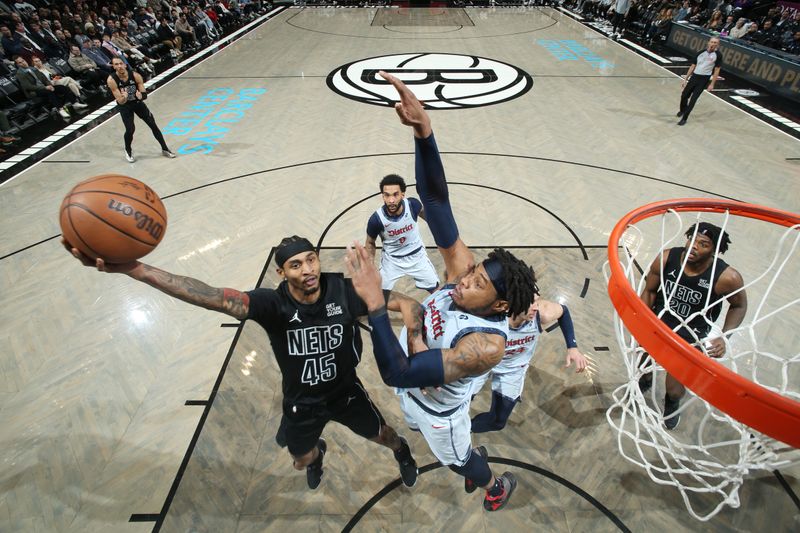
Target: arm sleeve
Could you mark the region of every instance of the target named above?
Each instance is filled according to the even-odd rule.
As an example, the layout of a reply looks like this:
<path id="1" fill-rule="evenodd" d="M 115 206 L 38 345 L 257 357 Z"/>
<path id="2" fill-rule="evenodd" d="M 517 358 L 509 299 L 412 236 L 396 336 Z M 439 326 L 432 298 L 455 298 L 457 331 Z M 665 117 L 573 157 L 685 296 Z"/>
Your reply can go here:
<path id="1" fill-rule="evenodd" d="M 359 297 L 354 288 L 350 278 L 345 278 L 345 290 L 349 309 L 354 317 L 360 317 L 368 314 L 368 309 L 363 300 Z"/>
<path id="2" fill-rule="evenodd" d="M 413 220 L 417 221 L 419 214 L 423 208 L 422 203 L 418 199 L 414 198 L 408 198 L 409 206 L 410 206 L 410 210 Z"/>
<path id="3" fill-rule="evenodd" d="M 367 235 L 376 240 L 383 230 L 383 226 L 377 213 L 373 213 L 371 217 L 369 218 L 367 226 Z"/>
<path id="4" fill-rule="evenodd" d="M 562 316 L 558 319 L 558 323 L 562 331 L 567 348 L 577 348 L 577 342 L 575 336 L 574 328 L 568 307 L 565 305 L 561 305 L 563 311 Z"/>
<path id="5" fill-rule="evenodd" d="M 246 292 L 249 298 L 249 306 L 247 319 L 253 320 L 264 326 L 268 325 L 279 317 L 280 306 L 279 297 L 277 293 L 274 289 L 259 288 Z"/>
<path id="6" fill-rule="evenodd" d="M 424 207 L 429 228 L 437 245 L 442 248 L 449 248 L 457 241 L 459 234 L 449 200 L 449 195 L 444 170 L 436 142 L 433 133 L 425 139 L 415 138 L 415 168 L 417 191 Z"/>
<path id="7" fill-rule="evenodd" d="M 372 329 L 371 333 L 374 355 L 384 383 L 391 386 L 406 388 L 413 388 L 443 385 L 444 380 L 443 356 L 440 349 L 431 349 L 415 354 L 412 358 L 408 358 L 403 351 L 393 331 L 385 307 L 381 312 L 370 315 L 369 320 Z"/>
<path id="8" fill-rule="evenodd" d="M 716 55 L 715 68 L 720 67 L 721 67 L 723 62 L 723 58 L 721 53 L 716 53 Z"/>

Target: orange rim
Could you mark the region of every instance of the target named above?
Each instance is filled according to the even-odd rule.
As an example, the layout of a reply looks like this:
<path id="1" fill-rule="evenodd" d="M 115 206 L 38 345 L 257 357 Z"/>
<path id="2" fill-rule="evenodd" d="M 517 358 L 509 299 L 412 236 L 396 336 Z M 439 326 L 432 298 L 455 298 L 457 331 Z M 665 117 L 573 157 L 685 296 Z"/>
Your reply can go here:
<path id="1" fill-rule="evenodd" d="M 619 259 L 618 247 L 620 239 L 628 226 L 670 210 L 681 212 L 728 212 L 732 215 L 756 219 L 787 227 L 800 224 L 800 215 L 762 206 L 733 201 L 701 198 L 687 198 L 656 202 L 638 208 L 628 213 L 617 224 L 609 237 L 608 254 L 611 274 L 608 285 L 609 296 L 621 319 L 638 343 L 651 354 L 662 367 L 689 389 L 712 405 L 749 427 L 796 448 L 800 448 L 800 403 L 764 388 L 727 368 L 692 347 L 669 328 L 644 304 L 628 280 Z"/>

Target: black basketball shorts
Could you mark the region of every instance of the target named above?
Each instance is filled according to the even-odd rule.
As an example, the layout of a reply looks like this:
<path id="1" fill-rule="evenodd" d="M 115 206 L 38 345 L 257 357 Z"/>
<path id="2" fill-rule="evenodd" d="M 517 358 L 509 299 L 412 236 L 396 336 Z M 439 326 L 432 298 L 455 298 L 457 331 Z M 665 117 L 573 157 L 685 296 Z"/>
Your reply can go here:
<path id="1" fill-rule="evenodd" d="M 347 427 L 355 433 L 367 439 L 377 438 L 385 421 L 381 413 L 371 400 L 359 379 L 355 376 L 355 381 L 340 397 L 329 400 L 326 404 L 312 405 L 295 405 L 284 400 L 282 426 L 285 430 L 285 438 L 290 453 L 294 456 L 301 456 L 312 450 L 317 443 L 328 421 L 335 421 Z"/>

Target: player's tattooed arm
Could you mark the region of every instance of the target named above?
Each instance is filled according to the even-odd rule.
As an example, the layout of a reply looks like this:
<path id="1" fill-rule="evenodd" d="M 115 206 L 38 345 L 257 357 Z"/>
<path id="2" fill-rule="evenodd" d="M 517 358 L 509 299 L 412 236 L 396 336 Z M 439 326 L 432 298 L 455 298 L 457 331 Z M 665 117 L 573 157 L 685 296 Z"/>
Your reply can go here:
<path id="1" fill-rule="evenodd" d="M 476 332 L 465 335 L 456 345 L 453 349 L 442 350 L 442 354 L 444 366 L 444 382 L 447 383 L 463 377 L 480 375 L 497 365 L 503 358 L 505 346 L 505 340 L 502 335 Z"/>
<path id="2" fill-rule="evenodd" d="M 417 304 L 411 308 L 409 323 L 406 323 L 408 331 L 409 343 L 413 341 L 416 342 L 417 340 L 422 341 L 422 336 L 424 324 L 424 308 L 421 304 Z"/>
<path id="3" fill-rule="evenodd" d="M 401 293 L 394 291 L 384 291 L 386 298 L 386 306 L 389 311 L 402 312 L 406 309 L 411 309 L 422 306 L 415 299 Z"/>
<path id="4" fill-rule="evenodd" d="M 137 267 L 128 272 L 128 275 L 153 287 L 168 295 L 197 306 L 224 313 L 241 320 L 247 317 L 249 309 L 249 298 L 247 294 L 234 289 L 212 287 L 203 282 L 193 278 L 173 274 L 149 265 L 140 263 Z"/>
<path id="5" fill-rule="evenodd" d="M 376 239 L 367 234 L 365 241 L 365 247 L 370 257 L 374 260 L 376 253 Z"/>
<path id="6" fill-rule="evenodd" d="M 424 312 L 424 307 L 418 302 L 415 299 L 394 291 L 388 291 L 386 306 L 388 310 L 399 312 L 402 314 L 404 324 L 407 329 L 408 350 L 409 355 L 428 349 L 423 340 Z"/>
<path id="7" fill-rule="evenodd" d="M 107 263 L 101 258 L 94 260 L 84 255 L 77 249 L 71 246 L 66 240 L 62 239 L 61 243 L 69 252 L 85 266 L 94 267 L 103 272 L 125 274 L 137 280 L 144 282 L 169 295 L 195 305 L 227 314 L 241 320 L 247 318 L 249 310 L 249 296 L 245 293 L 232 289 L 215 288 L 193 278 L 175 275 L 152 266 L 136 261 L 124 263 Z"/>

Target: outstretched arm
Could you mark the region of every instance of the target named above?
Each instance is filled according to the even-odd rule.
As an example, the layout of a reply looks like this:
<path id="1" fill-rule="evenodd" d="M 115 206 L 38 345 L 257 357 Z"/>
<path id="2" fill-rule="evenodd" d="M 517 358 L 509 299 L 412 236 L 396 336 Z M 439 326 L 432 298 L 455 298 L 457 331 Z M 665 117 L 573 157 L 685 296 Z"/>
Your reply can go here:
<path id="1" fill-rule="evenodd" d="M 86 266 L 92 266 L 103 272 L 126 274 L 132 278 L 145 283 L 168 295 L 197 306 L 227 314 L 240 320 L 247 318 L 249 309 L 249 297 L 246 293 L 233 289 L 212 287 L 194 278 L 176 275 L 137 261 L 121 264 L 107 264 L 102 259 L 92 260 L 70 245 L 66 241 L 62 241 L 67 250 Z"/>
<path id="2" fill-rule="evenodd" d="M 552 322 L 558 322 L 564 336 L 567 350 L 566 351 L 565 367 L 569 367 L 574 361 L 575 365 L 575 371 L 579 373 L 584 371 L 588 365 L 588 361 L 578 348 L 573 324 L 569 310 L 566 306 L 550 301 L 539 299 L 537 302 L 540 319 L 543 326 Z"/>
<path id="3" fill-rule="evenodd" d="M 397 78 L 382 71 L 379 74 L 396 88 L 401 102 L 395 105 L 395 109 L 402 123 L 413 128 L 415 137 L 416 151 L 415 160 L 417 192 L 423 205 L 426 220 L 445 263 L 448 283 L 454 281 L 474 265 L 473 255 L 460 238 L 449 200 L 449 195 L 444 171 L 437 145 L 433 135 L 430 118 L 422 104 L 405 84 Z"/>

